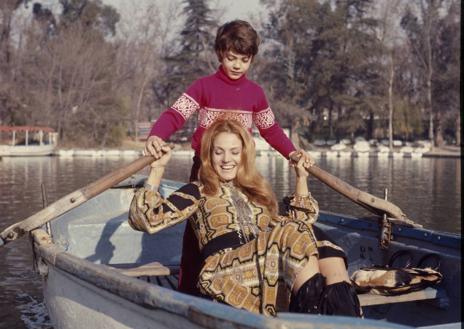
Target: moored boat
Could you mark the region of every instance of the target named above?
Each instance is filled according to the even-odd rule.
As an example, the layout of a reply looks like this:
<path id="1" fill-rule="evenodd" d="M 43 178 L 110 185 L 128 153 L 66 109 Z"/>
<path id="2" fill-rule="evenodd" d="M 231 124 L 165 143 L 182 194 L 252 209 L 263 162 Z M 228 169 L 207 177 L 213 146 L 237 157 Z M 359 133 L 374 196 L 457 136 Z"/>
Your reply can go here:
<path id="1" fill-rule="evenodd" d="M 461 291 L 460 254 L 461 239 L 459 235 L 432 231 L 397 224 L 393 224 L 393 238 L 387 251 L 378 248 L 379 227 L 376 220 L 322 212 L 316 225 L 331 236 L 347 253 L 349 261 L 349 272 L 375 264 L 385 264 L 397 251 L 408 252 L 414 265 L 426 255 L 433 254 L 440 259 L 440 270 L 444 279 L 437 287 L 399 296 L 360 295 L 361 302 L 364 306 L 365 319 L 281 313 L 275 318 L 258 315 L 207 300 L 175 292 L 180 255 L 183 225 L 174 226 L 155 235 L 150 235 L 132 230 L 127 223 L 128 208 L 135 188 L 143 183 L 143 179 L 135 177 L 107 191 L 52 221 L 48 232 L 41 229 L 33 231 L 37 268 L 43 277 L 45 301 L 55 328 L 287 328 L 396 328 L 413 327 L 460 328 Z M 181 186 L 179 182 L 164 180 L 159 190 L 164 196 Z"/>
<path id="2" fill-rule="evenodd" d="M 0 126 L 0 156 L 45 156 L 53 154 L 54 151 L 57 145 L 57 138 L 58 134 L 51 128 L 47 127 L 31 126 Z"/>

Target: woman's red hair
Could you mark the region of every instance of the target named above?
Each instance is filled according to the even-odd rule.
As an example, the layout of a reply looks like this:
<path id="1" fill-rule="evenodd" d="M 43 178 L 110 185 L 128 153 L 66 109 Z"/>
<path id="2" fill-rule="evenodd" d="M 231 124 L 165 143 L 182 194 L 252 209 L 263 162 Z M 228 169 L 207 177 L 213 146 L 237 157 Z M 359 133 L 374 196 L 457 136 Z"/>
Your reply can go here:
<path id="1" fill-rule="evenodd" d="M 208 195 L 212 195 L 217 194 L 220 182 L 220 179 L 213 166 L 212 161 L 212 156 L 214 141 L 217 135 L 221 133 L 231 133 L 237 135 L 242 142 L 242 150 L 241 159 L 237 173 L 237 175 L 234 180 L 234 185 L 242 190 L 242 191 L 250 200 L 268 208 L 268 209 L 274 216 L 277 212 L 277 200 L 269 184 L 256 169 L 255 160 L 256 154 L 254 141 L 250 133 L 245 129 L 237 121 L 231 120 L 227 121 L 223 120 L 219 120 L 212 124 L 205 132 L 202 137 L 200 158 L 201 160 L 201 165 L 199 173 L 199 180 L 204 186 L 203 192 Z"/>

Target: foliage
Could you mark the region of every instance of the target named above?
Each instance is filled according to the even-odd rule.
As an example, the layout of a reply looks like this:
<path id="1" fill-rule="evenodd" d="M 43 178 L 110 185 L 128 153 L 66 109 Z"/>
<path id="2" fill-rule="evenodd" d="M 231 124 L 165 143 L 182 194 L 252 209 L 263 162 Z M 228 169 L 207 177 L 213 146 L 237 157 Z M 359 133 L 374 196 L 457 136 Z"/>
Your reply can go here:
<path id="1" fill-rule="evenodd" d="M 398 100 L 395 104 L 394 121 L 394 129 L 396 136 L 401 137 L 406 140 L 422 139 L 422 118 L 420 110 L 417 106 L 412 105 L 403 100 Z"/>
<path id="2" fill-rule="evenodd" d="M 443 118 L 450 116 L 459 117 L 458 93 L 460 64 L 459 58 L 460 50 L 460 19 L 458 15 L 460 7 L 460 2 L 453 0 L 417 0 L 407 7 L 401 21 L 402 26 L 408 37 L 413 63 L 417 67 L 416 74 L 416 80 L 423 82 L 417 86 L 416 93 L 421 95 L 421 105 L 426 108 L 430 119 L 429 138 L 438 145 L 443 144 Z M 447 11 L 445 15 L 441 14 L 443 10 Z"/>
<path id="3" fill-rule="evenodd" d="M 387 138 L 390 132 L 397 138 L 407 139 L 424 138 L 431 132 L 437 144 L 444 140 L 460 142 L 460 0 L 395 0 L 387 3 L 370 0 L 260 0 L 268 9 L 268 18 L 264 20 L 260 34 L 264 41 L 248 75 L 262 84 L 280 125 L 291 128 L 292 134 L 309 138 L 339 139 L 361 135 L 367 138 Z M 56 128 L 64 141 L 93 146 L 118 145 L 128 130 L 136 131 L 137 122 L 155 119 L 163 109 L 172 104 L 193 80 L 216 71 L 218 63 L 212 47 L 217 24 L 206 0 L 183 0 L 180 9 L 173 2 L 165 13 L 154 3 L 147 9 L 138 8 L 140 13 L 130 21 L 132 32 L 123 30 L 118 11 L 99 0 L 60 0 L 61 13 L 54 13 L 39 1 L 19 0 L 0 1 L 0 124 L 40 124 Z M 15 12 L 25 8 L 30 12 L 29 18 L 23 18 Z M 194 120 L 189 120 L 188 129 L 195 125 Z M 401 30 L 395 28 L 396 21 L 401 23 Z M 389 130 L 390 115 L 393 126 Z M 179 28 L 172 22 L 180 22 Z"/>
<path id="4" fill-rule="evenodd" d="M 267 62 L 268 68 L 277 65 L 285 70 L 263 70 L 262 81 L 267 81 L 270 89 L 277 95 L 284 95 L 288 101 L 313 114 L 313 120 L 322 121 L 326 111 L 328 116 L 328 133 L 326 138 L 334 138 L 336 130 L 339 135 L 352 133 L 363 125 L 362 121 L 352 120 L 338 120 L 336 124 L 334 118 L 359 118 L 371 111 L 378 110 L 371 106 L 371 98 L 376 96 L 378 91 L 374 82 L 379 78 L 377 55 L 380 48 L 372 33 L 376 20 L 364 17 L 372 1 L 323 1 L 294 1 L 281 2 L 278 8 L 272 8 L 269 24 L 265 27 L 265 36 L 273 41 L 264 55 L 273 59 Z"/>
<path id="5" fill-rule="evenodd" d="M 210 10 L 207 5 L 205 0 L 185 0 L 182 14 L 185 19 L 184 26 L 180 33 L 177 43 L 177 49 L 170 49 L 166 54 L 166 74 L 171 82 L 167 83 L 175 89 L 178 95 L 182 91 L 192 82 L 196 79 L 211 72 L 209 64 L 209 57 L 212 53 L 214 40 L 213 31 L 216 26 L 214 22 L 210 17 Z M 159 94 L 163 95 L 164 91 Z M 164 86 L 159 89 L 162 90 Z"/>
<path id="6" fill-rule="evenodd" d="M 166 107 L 171 105 L 192 82 L 200 77 L 211 73 L 214 68 L 215 56 L 213 51 L 214 43 L 214 35 L 217 25 L 211 17 L 211 11 L 208 6 L 206 0 L 183 0 L 183 15 L 185 22 L 177 41 L 177 48 L 170 48 L 166 50 L 164 72 L 160 76 L 153 80 L 153 86 L 154 92 L 160 102 Z M 194 120 L 189 120 L 186 125 L 186 129 L 191 129 L 195 124 Z"/>
<path id="7" fill-rule="evenodd" d="M 98 30 L 103 36 L 115 35 L 116 24 L 120 19 L 119 13 L 112 7 L 108 5 L 103 5 L 102 0 L 59 0 L 59 2 L 62 6 L 61 23 L 64 26 L 68 26 L 76 23 L 80 24 L 90 31 Z"/>
<path id="8" fill-rule="evenodd" d="M 115 73 L 115 60 L 116 48 L 105 40 L 105 35 L 110 34 L 120 16 L 113 9 L 102 5 L 100 1 L 61 1 L 63 9 L 59 20 L 54 18 L 49 10 L 37 4 L 33 8 L 34 20 L 22 33 L 23 44 L 15 50 L 15 59 L 8 69 L 15 74 L 10 80 L 5 82 L 0 90 L 11 90 L 10 100 L 5 100 L 1 118 L 4 124 L 23 124 L 46 125 L 56 128 L 63 141 L 79 141 L 79 145 L 96 145 L 119 144 L 122 134 L 116 131 L 121 121 L 125 119 L 127 110 L 122 104 L 118 95 L 119 86 Z"/>

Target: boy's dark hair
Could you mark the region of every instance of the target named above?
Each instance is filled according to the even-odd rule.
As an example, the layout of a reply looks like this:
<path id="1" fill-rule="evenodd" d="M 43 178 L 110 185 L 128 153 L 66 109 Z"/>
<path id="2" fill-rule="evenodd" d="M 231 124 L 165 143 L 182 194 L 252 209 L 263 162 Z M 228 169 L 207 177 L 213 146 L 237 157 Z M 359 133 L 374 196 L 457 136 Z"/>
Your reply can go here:
<path id="1" fill-rule="evenodd" d="M 234 20 L 223 25 L 218 29 L 215 42 L 215 51 L 218 57 L 219 61 L 221 61 L 225 53 L 231 50 L 239 54 L 254 56 L 258 53 L 258 49 L 260 41 L 258 34 L 252 26 L 248 22 L 241 20 Z"/>

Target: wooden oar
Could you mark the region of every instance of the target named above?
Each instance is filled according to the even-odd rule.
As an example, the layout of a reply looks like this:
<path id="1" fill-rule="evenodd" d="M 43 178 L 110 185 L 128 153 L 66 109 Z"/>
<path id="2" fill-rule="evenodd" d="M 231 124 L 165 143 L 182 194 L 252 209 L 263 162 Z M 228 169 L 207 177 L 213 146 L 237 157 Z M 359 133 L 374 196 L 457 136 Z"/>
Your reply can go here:
<path id="1" fill-rule="evenodd" d="M 423 227 L 419 224 L 417 224 L 410 220 L 404 212 L 396 205 L 390 202 L 358 189 L 352 186 L 347 183 L 323 170 L 315 165 L 313 165 L 308 170 L 309 173 L 328 186 L 349 199 L 373 213 L 380 216 L 387 214 L 387 216 L 405 224 L 416 227 Z M 296 163 L 299 158 L 298 156 L 294 156 L 290 159 Z"/>
<path id="2" fill-rule="evenodd" d="M 65 213 L 122 181 L 145 167 L 154 161 L 152 156 L 144 156 L 108 174 L 88 185 L 61 198 L 40 211 L 22 221 L 10 226 L 0 233 L 0 246 L 17 239 L 24 235 L 24 234 L 45 224 L 51 220 Z"/>

